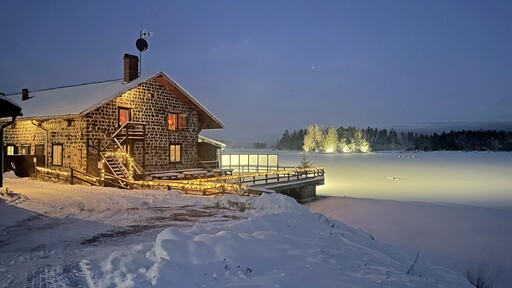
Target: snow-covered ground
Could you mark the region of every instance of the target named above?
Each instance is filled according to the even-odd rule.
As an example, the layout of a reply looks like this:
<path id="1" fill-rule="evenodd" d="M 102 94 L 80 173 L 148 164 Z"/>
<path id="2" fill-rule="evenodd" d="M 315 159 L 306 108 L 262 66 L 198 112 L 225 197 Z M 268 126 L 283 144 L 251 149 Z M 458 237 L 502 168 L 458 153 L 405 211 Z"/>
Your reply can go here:
<path id="1" fill-rule="evenodd" d="M 200 222 L 220 222 L 245 217 L 237 209 L 221 207 L 214 198 L 190 197 L 184 196 L 175 191 L 157 190 L 121 190 L 113 188 L 89 187 L 78 185 L 57 184 L 27 179 L 16 178 L 12 173 L 5 173 L 4 186 L 15 192 L 11 197 L 0 196 L 0 287 L 43 287 L 37 284 L 43 282 L 61 284 L 47 287 L 88 287 L 79 265 L 80 261 L 93 257 L 108 255 L 116 251 L 130 250 L 135 245 L 152 242 L 161 230 L 167 227 L 189 227 Z"/>
<path id="2" fill-rule="evenodd" d="M 2 197 L 0 205 L 0 286 L 11 287 L 257 287 L 471 287 L 463 276 L 420 257 L 415 261 L 417 253 L 382 243 L 373 239 L 372 235 L 321 215 L 309 212 L 290 198 L 280 195 L 267 195 L 253 198 L 229 195 L 222 197 L 208 197 L 186 196 L 174 191 L 133 190 L 125 191 L 114 189 L 48 183 L 26 179 L 18 179 L 10 175 L 3 183 L 17 194 Z"/>

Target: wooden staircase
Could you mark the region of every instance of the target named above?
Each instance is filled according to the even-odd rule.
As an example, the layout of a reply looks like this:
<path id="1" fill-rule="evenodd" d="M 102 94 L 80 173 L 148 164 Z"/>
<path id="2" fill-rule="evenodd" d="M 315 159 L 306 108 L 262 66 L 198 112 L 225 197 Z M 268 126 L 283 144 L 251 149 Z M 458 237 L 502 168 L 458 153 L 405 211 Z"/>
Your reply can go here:
<path id="1" fill-rule="evenodd" d="M 129 188 L 127 184 L 127 180 L 133 180 L 133 178 L 144 174 L 144 170 L 139 164 L 134 161 L 129 161 L 126 153 L 123 148 L 123 143 L 128 140 L 133 141 L 145 141 L 145 123 L 127 122 L 118 129 L 111 137 L 112 141 L 109 142 L 108 145 L 102 148 L 103 152 L 100 153 L 103 160 L 106 166 L 104 164 L 104 171 L 108 172 L 111 183 L 121 188 Z M 130 170 L 131 170 L 134 175 L 131 175 Z"/>

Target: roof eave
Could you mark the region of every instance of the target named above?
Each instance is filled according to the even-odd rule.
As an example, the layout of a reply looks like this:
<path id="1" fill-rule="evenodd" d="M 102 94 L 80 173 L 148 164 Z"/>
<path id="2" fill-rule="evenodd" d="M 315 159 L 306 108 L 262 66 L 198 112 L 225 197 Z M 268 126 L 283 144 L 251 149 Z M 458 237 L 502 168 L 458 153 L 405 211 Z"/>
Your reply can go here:
<path id="1" fill-rule="evenodd" d="M 20 117 L 17 118 L 20 120 L 47 120 L 60 119 L 73 118 L 83 116 L 83 115 L 79 113 L 75 113 L 73 114 L 68 114 L 56 115 L 38 116 Z"/>
<path id="2" fill-rule="evenodd" d="M 227 145 L 219 141 L 215 140 L 212 139 L 201 135 L 198 135 L 198 142 L 203 142 L 208 143 L 215 146 L 222 148 L 225 148 L 226 146 Z"/>

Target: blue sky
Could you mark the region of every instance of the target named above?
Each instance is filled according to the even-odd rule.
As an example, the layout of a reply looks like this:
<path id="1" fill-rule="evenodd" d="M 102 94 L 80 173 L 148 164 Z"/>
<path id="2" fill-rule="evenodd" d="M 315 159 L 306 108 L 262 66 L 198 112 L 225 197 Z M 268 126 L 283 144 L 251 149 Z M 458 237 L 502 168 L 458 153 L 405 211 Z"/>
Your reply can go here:
<path id="1" fill-rule="evenodd" d="M 213 131 L 207 136 L 251 142 L 258 139 L 268 140 L 278 136 L 286 129 L 299 129 L 311 123 L 340 126 L 419 127 L 434 123 L 450 124 L 512 121 L 512 1 L 280 1 L 190 0 L 174 1 L 0 1 L 2 47 L 0 57 L 0 91 L 7 93 L 18 92 L 21 88 L 38 89 L 122 77 L 122 57 L 125 52 L 138 54 L 134 44 L 142 27 L 154 33 L 148 40 L 150 49 L 143 54 L 143 74 L 164 71 L 184 87 L 227 125 L 224 132 Z"/>

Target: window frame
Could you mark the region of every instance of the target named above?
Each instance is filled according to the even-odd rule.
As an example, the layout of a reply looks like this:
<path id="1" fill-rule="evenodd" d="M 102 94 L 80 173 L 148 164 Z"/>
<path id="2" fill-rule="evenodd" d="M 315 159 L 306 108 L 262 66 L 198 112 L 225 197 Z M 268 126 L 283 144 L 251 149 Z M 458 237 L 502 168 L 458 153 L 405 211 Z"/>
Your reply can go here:
<path id="1" fill-rule="evenodd" d="M 31 155 L 31 145 L 29 144 L 22 144 L 24 145 L 20 145 L 20 147 L 19 154 L 22 155 Z M 27 148 L 27 153 L 20 154 L 22 153 L 24 148 Z"/>
<path id="2" fill-rule="evenodd" d="M 170 131 L 187 131 L 188 129 L 188 114 L 186 113 L 172 112 L 168 112 L 167 115 L 166 119 L 167 125 L 167 129 Z M 169 120 L 172 115 L 175 120 L 175 128 L 171 128 L 170 122 Z"/>
<path id="3" fill-rule="evenodd" d="M 12 144 L 6 144 L 5 147 L 5 155 L 17 155 L 16 151 L 17 149 L 16 145 Z M 10 148 L 12 149 L 11 153 L 9 152 Z M 0 140 L 1 142 L 1 138 Z"/>
<path id="4" fill-rule="evenodd" d="M 169 146 L 169 163 L 181 163 L 182 161 L 182 151 L 183 153 L 182 145 L 178 143 L 170 143 Z M 178 147 L 179 153 L 176 153 L 176 147 Z M 174 147 L 174 155 L 172 154 L 173 150 L 172 148 Z M 174 156 L 174 160 L 173 161 L 173 156 Z"/>
<path id="5" fill-rule="evenodd" d="M 117 119 L 118 127 L 120 127 L 126 123 L 131 121 L 132 117 L 132 108 L 126 107 L 125 107 L 118 106 L 118 112 Z M 121 117 L 121 111 L 127 111 L 128 113 L 128 119 L 125 123 L 121 123 L 120 119 Z"/>
<path id="6" fill-rule="evenodd" d="M 61 143 L 54 143 L 56 144 L 52 144 L 52 166 L 63 166 L 63 161 L 64 155 L 63 150 L 63 144 Z M 56 163 L 55 152 L 56 151 L 55 149 L 56 147 L 60 147 L 60 164 L 58 163 Z"/>
<path id="7" fill-rule="evenodd" d="M 166 120 L 167 126 L 167 130 L 172 131 L 177 131 L 178 129 L 178 115 L 177 113 L 169 112 L 167 114 Z M 173 116 L 175 117 L 174 128 L 171 128 L 171 124 L 170 120 L 171 116 Z"/>
<path id="8" fill-rule="evenodd" d="M 188 114 L 186 113 L 178 113 L 177 119 L 178 119 L 177 123 L 177 127 L 179 131 L 187 131 L 188 129 Z M 184 121 L 184 126 L 183 124 Z"/>

